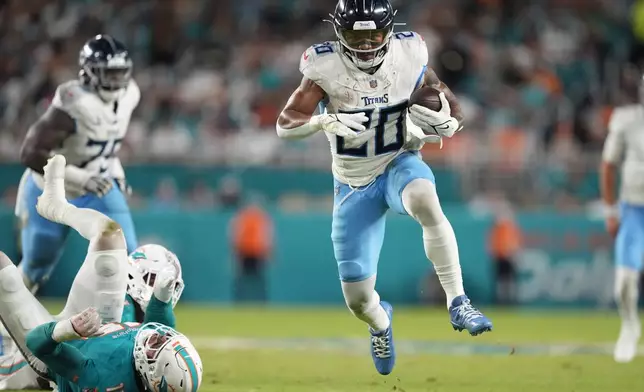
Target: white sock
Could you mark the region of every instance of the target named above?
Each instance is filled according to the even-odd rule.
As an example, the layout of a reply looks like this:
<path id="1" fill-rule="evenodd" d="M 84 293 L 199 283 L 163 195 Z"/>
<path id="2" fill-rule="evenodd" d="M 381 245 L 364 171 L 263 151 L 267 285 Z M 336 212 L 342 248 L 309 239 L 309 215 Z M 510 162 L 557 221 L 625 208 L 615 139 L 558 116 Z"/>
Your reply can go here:
<path id="1" fill-rule="evenodd" d="M 380 298 L 378 294 L 375 290 L 376 275 L 359 282 L 342 282 L 342 288 L 345 300 L 349 308 L 354 315 L 361 320 L 367 323 L 374 332 L 381 332 L 387 329 L 390 325 L 390 321 L 388 316 L 384 309 L 380 304 Z"/>
<path id="2" fill-rule="evenodd" d="M 425 252 L 427 257 L 433 264 L 437 275 L 446 295 L 448 308 L 456 296 L 464 295 L 464 290 L 457 243 L 455 235 L 451 225 L 445 217 L 443 222 L 435 226 L 429 227 L 423 227 L 423 240 Z"/>
<path id="3" fill-rule="evenodd" d="M 96 236 L 105 231 L 109 224 L 112 224 L 116 226 L 116 223 L 100 212 L 92 209 L 84 208 L 78 208 L 68 203 L 62 213 L 60 223 L 64 224 L 74 229 L 82 236 L 88 240 L 92 240 Z"/>
<path id="4" fill-rule="evenodd" d="M 638 306 L 639 288 L 639 272 L 635 270 L 623 267 L 617 267 L 615 270 L 615 298 L 621 318 L 624 323 L 635 324 L 639 324 L 638 311 L 637 304 Z"/>
<path id="5" fill-rule="evenodd" d="M 54 222 L 66 225 L 77 231 L 80 235 L 89 240 L 102 232 L 110 222 L 114 224 L 107 216 L 95 210 L 84 208 L 78 208 L 72 205 L 66 200 L 64 172 L 65 168 L 65 159 L 61 156 L 55 156 L 49 160 L 44 169 L 45 170 L 43 191 L 38 200 L 36 208 L 41 216 Z"/>

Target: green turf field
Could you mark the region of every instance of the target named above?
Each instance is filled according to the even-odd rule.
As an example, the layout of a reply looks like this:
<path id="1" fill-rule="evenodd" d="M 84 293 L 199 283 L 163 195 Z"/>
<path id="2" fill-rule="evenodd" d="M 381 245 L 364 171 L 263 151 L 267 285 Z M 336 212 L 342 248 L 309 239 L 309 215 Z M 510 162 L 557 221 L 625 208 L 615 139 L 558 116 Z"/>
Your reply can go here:
<path id="1" fill-rule="evenodd" d="M 495 331 L 475 338 L 452 330 L 445 310 L 407 309 L 395 308 L 394 329 L 399 353 L 397 367 L 393 374 L 384 377 L 375 373 L 368 350 L 368 336 L 364 327 L 344 309 L 216 308 L 178 307 L 178 328 L 192 338 L 200 349 L 205 369 L 204 391 L 291 391 L 296 392 L 317 391 L 428 391 L 462 392 L 603 391 L 644 391 L 643 362 L 640 358 L 630 364 L 616 364 L 612 359 L 611 350 L 618 331 L 618 319 L 614 313 L 573 313 L 534 311 L 512 312 L 503 311 L 489 312 L 495 324 Z"/>
<path id="2" fill-rule="evenodd" d="M 369 340 L 364 326 L 343 308 L 218 308 L 183 306 L 177 308 L 178 329 L 189 336 L 200 351 L 204 365 L 205 379 L 200 391 L 245 392 L 359 392 L 363 391 L 434 392 L 617 392 L 644 391 L 643 361 L 641 357 L 630 364 L 618 364 L 613 361 L 611 351 L 618 332 L 618 318 L 614 312 L 492 311 L 485 312 L 494 320 L 495 331 L 476 337 L 452 331 L 445 309 L 395 309 L 394 326 L 399 361 L 393 374 L 385 377 L 378 375 L 374 370 L 368 349 Z"/>

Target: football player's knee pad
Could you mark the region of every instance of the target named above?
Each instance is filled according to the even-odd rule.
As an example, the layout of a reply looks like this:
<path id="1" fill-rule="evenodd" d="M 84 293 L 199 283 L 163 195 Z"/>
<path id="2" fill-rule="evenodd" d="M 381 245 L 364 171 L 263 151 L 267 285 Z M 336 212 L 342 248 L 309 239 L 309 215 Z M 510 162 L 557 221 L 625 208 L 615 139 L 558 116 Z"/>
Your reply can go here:
<path id="1" fill-rule="evenodd" d="M 94 267 L 98 276 L 105 277 L 111 277 L 120 274 L 125 275 L 127 264 L 127 252 L 123 248 L 118 250 L 113 250 L 93 252 L 92 256 L 94 257 Z"/>
<path id="2" fill-rule="evenodd" d="M 339 261 L 338 264 L 338 268 L 339 276 L 342 282 L 358 282 L 363 280 L 375 274 L 375 266 L 370 265 L 373 264 L 360 259 L 351 259 L 353 260 Z"/>

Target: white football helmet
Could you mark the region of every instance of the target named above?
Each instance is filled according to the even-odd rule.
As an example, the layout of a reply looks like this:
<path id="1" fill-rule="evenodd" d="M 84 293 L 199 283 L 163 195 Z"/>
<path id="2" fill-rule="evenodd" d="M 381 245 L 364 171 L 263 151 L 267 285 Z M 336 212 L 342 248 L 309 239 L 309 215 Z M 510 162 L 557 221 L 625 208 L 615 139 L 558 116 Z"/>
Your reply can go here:
<path id="1" fill-rule="evenodd" d="M 158 274 L 162 271 L 169 269 L 175 269 L 177 276 L 177 282 L 172 296 L 171 303 L 173 308 L 178 301 L 184 288 L 184 283 L 182 279 L 181 265 L 175 254 L 160 245 L 151 244 L 141 246 L 129 255 L 128 259 L 130 266 L 128 276 L 127 292 L 141 307 L 144 313 L 153 294 L 154 283 Z"/>
<path id="2" fill-rule="evenodd" d="M 203 367 L 199 354 L 188 338 L 172 328 L 158 323 L 146 323 L 140 328 L 135 337 L 134 348 L 134 356 L 135 366 L 137 371 L 148 390 L 155 392 L 169 391 L 178 392 L 194 392 L 199 389 L 203 374 Z"/>

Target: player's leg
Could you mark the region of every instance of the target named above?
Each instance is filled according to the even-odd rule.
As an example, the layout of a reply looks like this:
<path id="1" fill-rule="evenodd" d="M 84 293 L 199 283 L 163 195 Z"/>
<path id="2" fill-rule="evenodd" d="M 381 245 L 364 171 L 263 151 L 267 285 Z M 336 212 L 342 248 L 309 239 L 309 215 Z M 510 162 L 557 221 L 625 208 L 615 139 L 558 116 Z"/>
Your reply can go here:
<path id="1" fill-rule="evenodd" d="M 28 176 L 21 184 L 18 214 L 23 226 L 21 232 L 21 237 L 23 257 L 19 265 L 19 269 L 28 288 L 35 293 L 42 284 L 46 281 L 61 257 L 69 228 L 60 224 L 46 220 L 37 213 L 36 208 L 37 199 L 42 192 L 33 179 L 31 175 Z"/>
<path id="2" fill-rule="evenodd" d="M 40 384 L 38 375 L 29 365 L 19 350 L 15 350 L 14 352 L 1 356 L 0 357 L 0 391 L 9 390 L 37 390 L 43 388 Z"/>
<path id="3" fill-rule="evenodd" d="M 47 377 L 47 368 L 41 361 L 34 357 L 26 347 L 25 338 L 29 331 L 39 325 L 52 321 L 52 317 L 25 286 L 21 275 L 10 259 L 4 253 L 0 252 L 0 319 L 15 343 L 23 357 L 27 359 L 29 364 L 39 377 Z M 15 366 L 20 366 L 18 360 Z"/>
<path id="4" fill-rule="evenodd" d="M 621 212 L 621 225 L 615 243 L 615 298 L 621 319 L 621 325 L 620 334 L 614 350 L 614 359 L 619 362 L 631 362 L 635 357 L 641 330 L 637 309 L 639 292 L 639 276 L 642 266 L 642 257 L 644 257 L 644 208 L 626 205 L 622 205 Z"/>
<path id="5" fill-rule="evenodd" d="M 50 159 L 45 167 L 45 180 L 44 191 L 37 204 L 37 210 L 43 217 L 69 226 L 76 230 L 80 235 L 89 240 L 89 245 L 87 255 L 74 280 L 65 309 L 60 317 L 67 317 L 77 313 L 91 306 L 97 308 L 104 322 L 120 322 L 123 310 L 127 281 L 127 255 L 125 239 L 119 225 L 98 211 L 74 206 L 66 201 L 64 187 L 65 159 L 59 154 Z"/>
<path id="6" fill-rule="evenodd" d="M 106 215 L 117 223 L 122 229 L 126 241 L 128 254 L 132 252 L 138 247 L 138 243 L 135 229 L 130 210 L 125 196 L 121 190 L 115 185 L 104 197 L 94 197 L 88 198 L 85 204 L 76 206 L 93 209 Z"/>
<path id="7" fill-rule="evenodd" d="M 371 337 L 372 355 L 377 371 L 382 374 L 388 374 L 392 371 L 395 361 L 391 324 L 392 309 L 388 303 L 382 302 L 375 289 L 377 265 L 385 231 L 385 215 L 387 208 L 382 196 L 379 181 L 365 189 L 352 190 L 349 186 L 336 182 L 335 189 L 332 231 L 332 240 L 344 297 L 348 307 L 355 316 L 369 325 Z"/>
<path id="8" fill-rule="evenodd" d="M 464 291 L 457 242 L 452 226 L 442 211 L 435 184 L 435 178 L 430 168 L 415 153 L 407 152 L 398 157 L 391 165 L 387 174 L 387 202 L 394 211 L 412 216 L 422 227 L 424 248 L 427 257 L 432 263 L 446 295 L 449 310 L 453 327 L 458 330 L 467 329 L 473 336 L 492 329 L 492 324 L 485 316 L 472 306 Z"/>

